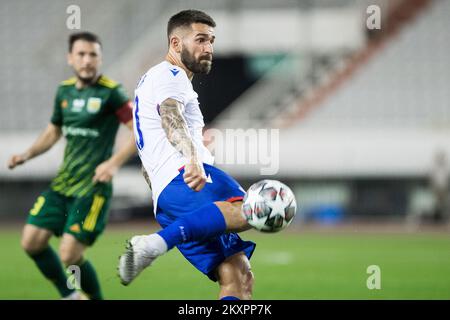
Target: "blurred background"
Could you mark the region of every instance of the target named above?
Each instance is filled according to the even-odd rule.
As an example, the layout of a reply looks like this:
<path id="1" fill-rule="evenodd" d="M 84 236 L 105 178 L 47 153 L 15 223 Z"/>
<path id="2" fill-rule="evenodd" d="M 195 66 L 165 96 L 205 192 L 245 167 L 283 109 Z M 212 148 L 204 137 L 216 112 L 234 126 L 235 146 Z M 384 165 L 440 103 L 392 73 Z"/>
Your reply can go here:
<path id="1" fill-rule="evenodd" d="M 94 4 L 89 1 L 1 1 L 0 93 L 2 97 L 0 125 L 1 163 L 5 164 L 11 154 L 25 150 L 49 121 L 57 83 L 73 75 L 66 64 L 67 38 L 72 31 L 66 27 L 68 5 L 77 4 L 81 10 L 81 29 L 98 33 L 103 41 L 104 57 L 103 73 L 124 84 L 131 98 L 137 81 L 146 70 L 163 59 L 166 49 L 165 29 L 168 18 L 175 12 L 187 8 L 199 8 L 209 13 L 217 22 L 214 67 L 210 75 L 194 77 L 194 86 L 198 93 L 207 128 L 223 130 L 230 128 L 279 128 L 278 173 L 266 177 L 285 181 L 295 191 L 302 214 L 296 218 L 323 223 L 336 223 L 358 219 L 420 220 L 439 222 L 444 220 L 448 209 L 448 155 L 450 151 L 450 90 L 449 38 L 445 31 L 450 29 L 450 1 L 409 1 L 322 0 L 316 1 L 283 0 L 277 1 L 246 0 L 210 1 L 99 1 Z M 0 165 L 0 218 L 24 218 L 39 191 L 48 184 L 60 164 L 64 145 L 62 140 L 52 151 L 12 171 Z M 112 221 L 132 218 L 136 215 L 151 217 L 151 198 L 148 188 L 140 175 L 138 157 L 128 163 L 115 180 L 115 199 L 111 217 Z M 245 164 L 221 165 L 247 188 L 252 183 L 265 177 L 260 175 L 259 166 Z M 380 10 L 380 29 L 369 30 L 368 24 L 374 16 L 368 5 L 376 5 Z"/>
<path id="2" fill-rule="evenodd" d="M 124 85 L 131 98 L 138 79 L 153 65 L 161 62 L 167 49 L 166 24 L 171 15 L 183 9 L 192 8 L 207 11 L 217 22 L 213 70 L 208 76 L 194 76 L 194 89 L 198 92 L 207 130 L 248 129 L 276 129 L 278 133 L 276 152 L 279 170 L 273 175 L 260 175 L 261 164 L 217 164 L 247 188 L 253 183 L 264 178 L 282 180 L 294 190 L 299 208 L 291 229 L 294 233 L 310 227 L 355 232 L 366 230 L 405 232 L 437 232 L 444 236 L 443 255 L 450 253 L 449 228 L 450 84 L 450 0 L 211 0 L 207 1 L 119 0 L 77 1 L 57 0 L 0 0 L 0 94 L 1 98 L 0 136 L 0 222 L 5 226 L 23 223 L 38 194 L 48 185 L 62 160 L 64 141 L 49 152 L 12 171 L 7 170 L 6 163 L 11 154 L 24 151 L 49 121 L 57 84 L 73 74 L 65 61 L 68 34 L 74 32 L 66 27 L 68 5 L 78 5 L 81 10 L 81 29 L 97 33 L 103 41 L 103 73 Z M 119 226 L 123 223 L 153 220 L 151 193 L 140 173 L 140 162 L 136 156 L 123 168 L 114 180 L 114 199 L 109 223 Z M 449 297 L 450 282 L 447 276 L 443 286 L 444 297 Z"/>

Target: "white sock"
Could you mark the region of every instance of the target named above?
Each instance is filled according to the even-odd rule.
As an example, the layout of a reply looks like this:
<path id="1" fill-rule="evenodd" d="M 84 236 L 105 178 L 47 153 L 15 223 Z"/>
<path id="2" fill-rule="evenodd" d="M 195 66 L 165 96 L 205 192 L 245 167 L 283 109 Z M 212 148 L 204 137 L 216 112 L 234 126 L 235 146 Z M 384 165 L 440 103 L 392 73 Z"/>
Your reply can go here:
<path id="1" fill-rule="evenodd" d="M 166 253 L 168 249 L 168 247 L 165 241 L 159 234 L 155 233 L 147 236 L 147 241 L 151 241 L 153 247 L 159 251 L 160 253 L 161 254 Z"/>

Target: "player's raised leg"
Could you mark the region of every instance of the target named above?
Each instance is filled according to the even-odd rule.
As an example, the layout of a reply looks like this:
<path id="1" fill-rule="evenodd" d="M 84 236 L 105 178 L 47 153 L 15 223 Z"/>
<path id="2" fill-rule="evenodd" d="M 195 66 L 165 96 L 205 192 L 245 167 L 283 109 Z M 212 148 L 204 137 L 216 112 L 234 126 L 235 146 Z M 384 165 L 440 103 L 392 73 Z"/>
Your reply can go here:
<path id="1" fill-rule="evenodd" d="M 52 282 L 62 297 L 68 297 L 74 294 L 74 290 L 67 287 L 67 278 L 62 266 L 61 262 L 58 256 L 49 244 L 49 240 L 53 234 L 52 231 L 30 224 L 26 224 L 23 230 L 21 242 L 22 247 L 25 251 L 36 264 L 38 268 L 45 277 Z"/>
<path id="2" fill-rule="evenodd" d="M 218 201 L 206 205 L 189 214 L 180 217 L 174 222 L 156 233 L 149 235 L 133 236 L 127 245 L 126 252 L 120 257 L 119 266 L 119 275 L 123 284 L 127 285 L 144 269 L 149 266 L 157 257 L 162 255 L 174 247 L 180 244 L 195 241 L 200 241 L 219 236 L 227 232 L 239 232 L 247 230 L 251 228 L 241 214 L 242 200 L 232 203 L 225 201 Z"/>
<path id="3" fill-rule="evenodd" d="M 242 201 L 232 203 L 224 201 L 219 201 L 205 205 L 191 214 L 183 216 L 173 223 L 157 233 L 160 236 L 164 239 L 168 250 L 184 242 L 200 241 L 220 235 L 226 232 L 239 232 L 247 230 L 251 228 L 243 217 L 240 212 L 242 205 Z"/>

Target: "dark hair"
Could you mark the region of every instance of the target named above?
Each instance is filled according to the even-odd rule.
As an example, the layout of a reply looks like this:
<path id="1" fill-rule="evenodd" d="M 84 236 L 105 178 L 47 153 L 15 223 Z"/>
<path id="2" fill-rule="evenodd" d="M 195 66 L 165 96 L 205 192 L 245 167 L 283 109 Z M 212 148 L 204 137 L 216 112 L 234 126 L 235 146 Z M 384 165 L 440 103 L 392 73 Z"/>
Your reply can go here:
<path id="1" fill-rule="evenodd" d="M 184 10 L 174 15 L 169 19 L 167 27 L 167 35 L 168 40 L 173 30 L 179 27 L 190 27 L 194 23 L 200 23 L 205 24 L 211 27 L 215 27 L 216 25 L 215 21 L 207 14 L 201 11 L 192 9 L 190 10 Z"/>
<path id="2" fill-rule="evenodd" d="M 79 33 L 74 33 L 69 36 L 69 52 L 71 52 L 73 47 L 73 44 L 78 40 L 83 40 L 89 42 L 97 43 L 101 46 L 102 46 L 101 42 L 98 36 L 90 32 L 77 32 Z"/>

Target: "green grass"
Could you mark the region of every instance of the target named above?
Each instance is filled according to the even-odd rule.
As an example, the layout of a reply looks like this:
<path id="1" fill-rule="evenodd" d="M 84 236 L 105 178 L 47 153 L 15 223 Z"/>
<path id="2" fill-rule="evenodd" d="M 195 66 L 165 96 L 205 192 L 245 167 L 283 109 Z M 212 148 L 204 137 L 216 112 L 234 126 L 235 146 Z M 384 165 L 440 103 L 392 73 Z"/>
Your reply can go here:
<path id="1" fill-rule="evenodd" d="M 262 234 L 251 231 L 241 235 L 246 239 L 251 239 L 258 244 L 251 262 L 255 276 L 254 299 L 450 299 L 450 236 L 443 234 L 402 234 L 394 235 L 356 234 L 294 233 Z M 97 269 L 106 299 L 216 299 L 219 286 L 204 276 L 186 261 L 176 249 L 157 260 L 153 266 L 145 271 L 128 287 L 121 286 L 115 273 L 119 254 L 122 252 L 125 239 L 134 234 L 142 234 L 142 230 L 123 229 L 123 231 L 107 230 L 92 249 L 88 250 L 87 255 Z M 0 235 L 1 260 L 0 271 L 0 299 L 58 299 L 56 291 L 41 275 L 33 263 L 23 252 L 20 247 L 20 228 L 2 228 Z M 381 269 L 381 290 L 368 290 L 365 282 L 369 276 L 366 272 L 368 265 L 378 265 Z M 54 239 L 51 244 L 56 247 L 58 240 Z"/>

